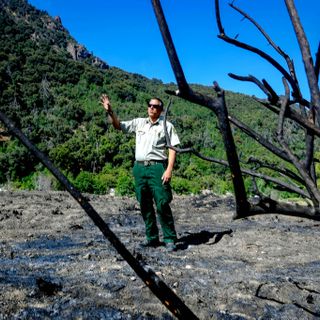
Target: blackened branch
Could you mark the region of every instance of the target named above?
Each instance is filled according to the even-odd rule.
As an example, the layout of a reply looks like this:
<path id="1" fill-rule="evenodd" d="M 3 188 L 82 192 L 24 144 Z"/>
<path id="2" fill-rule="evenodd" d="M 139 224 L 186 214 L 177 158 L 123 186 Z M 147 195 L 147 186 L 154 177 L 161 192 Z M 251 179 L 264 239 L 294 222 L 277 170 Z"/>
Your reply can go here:
<path id="1" fill-rule="evenodd" d="M 267 61 L 272 65 L 287 79 L 291 86 L 293 91 L 292 95 L 297 98 L 300 98 L 300 91 L 298 86 L 295 80 L 277 61 L 269 55 L 263 51 L 257 48 L 229 37 L 226 34 L 221 23 L 221 19 L 217 22 L 220 34 L 217 36 L 221 39 L 228 43 L 232 44 L 236 46 L 255 53 L 257 54 Z M 216 11 L 219 11 L 219 2 L 218 0 L 215 1 L 216 7 Z M 216 15 L 216 16 L 220 16 L 220 11 Z M 223 30 L 223 33 L 220 31 Z M 221 26 L 218 25 L 221 24 Z"/>
<path id="2" fill-rule="evenodd" d="M 271 98 L 270 102 L 274 104 L 278 102 L 279 101 L 279 97 L 272 87 L 267 81 L 268 80 L 262 79 L 262 82 L 269 92 L 270 92 Z"/>
<path id="3" fill-rule="evenodd" d="M 179 148 L 172 146 L 167 128 L 166 126 L 168 113 L 171 106 L 171 98 L 169 103 L 164 113 L 164 130 L 166 139 L 166 143 L 167 147 L 172 149 L 179 153 L 190 153 L 204 160 L 225 166 L 230 168 L 228 161 L 205 156 L 193 148 L 192 147 L 188 148 Z M 286 190 L 297 194 L 306 198 L 310 198 L 309 194 L 302 189 L 298 187 L 275 178 L 264 174 L 259 173 L 253 170 L 245 169 L 241 169 L 242 174 L 250 175 L 250 176 L 258 178 L 273 183 Z"/>
<path id="4" fill-rule="evenodd" d="M 224 29 L 222 25 L 220 11 L 220 5 L 219 0 L 215 0 L 215 8 L 216 8 L 215 12 L 217 24 L 219 32 L 220 35 L 224 35 L 225 33 L 224 34 Z"/>
<path id="5" fill-rule="evenodd" d="M 310 194 L 304 190 L 290 183 L 283 182 L 282 180 L 263 174 L 252 170 L 246 169 L 241 169 L 242 173 L 253 177 L 259 178 L 265 181 L 273 183 L 278 186 L 282 188 L 284 190 L 295 193 L 303 197 L 310 199 Z"/>
<path id="6" fill-rule="evenodd" d="M 300 49 L 308 82 L 311 98 L 312 103 L 311 108 L 315 110 L 318 126 L 320 126 L 320 92 L 318 84 L 318 81 L 313 63 L 310 47 L 309 43 L 303 28 L 300 20 L 293 0 L 285 0 L 288 12 L 294 28 Z"/>
<path id="7" fill-rule="evenodd" d="M 246 125 L 236 118 L 232 116 L 229 115 L 228 119 L 236 126 L 242 131 L 255 140 L 264 147 L 282 159 L 286 161 L 291 163 L 290 159 L 289 159 L 284 151 L 277 147 L 262 136 Z"/>
<path id="8" fill-rule="evenodd" d="M 171 65 L 175 75 L 180 91 L 184 92 L 188 92 L 190 89 L 185 77 L 184 73 L 179 60 L 175 47 L 173 43 L 171 35 L 163 12 L 162 7 L 159 0 L 152 0 L 154 10 L 158 23 L 165 46 L 167 50 Z"/>
<path id="9" fill-rule="evenodd" d="M 315 125 L 315 124 L 301 116 L 302 115 L 292 108 L 288 107 L 287 109 L 286 107 L 286 117 L 296 122 L 302 127 L 309 130 L 317 136 L 320 137 L 320 128 Z M 260 99 L 256 99 L 256 100 L 267 108 L 275 113 L 279 114 L 281 106 L 280 105 L 276 105 L 276 106 L 272 105 L 268 102 L 264 101 Z"/>
<path id="10" fill-rule="evenodd" d="M 252 23 L 261 33 L 266 39 L 271 46 L 284 58 L 288 66 L 291 75 L 294 80 L 297 81 L 296 73 L 292 59 L 277 45 L 275 43 L 271 38 L 259 24 L 250 16 L 242 10 L 234 5 L 233 3 L 229 3 L 230 7 L 237 11 Z"/>
<path id="11" fill-rule="evenodd" d="M 311 200 L 316 204 L 314 205 L 319 206 L 320 202 L 320 193 L 317 186 L 308 173 L 303 163 L 293 154 L 285 140 L 284 135 L 284 123 L 286 111 L 289 105 L 289 88 L 284 78 L 283 81 L 285 87 L 286 95 L 282 102 L 281 109 L 279 115 L 277 134 L 277 138 L 280 144 L 289 157 L 301 176 L 304 180 L 307 188 L 310 194 Z"/>
<path id="12" fill-rule="evenodd" d="M 232 73 L 228 73 L 228 75 L 232 78 L 236 80 L 243 81 L 251 82 L 257 85 L 267 96 L 269 101 L 272 101 L 272 96 L 271 94 L 263 84 L 262 82 L 255 77 L 251 75 L 246 76 L 242 76 L 236 75 Z"/>
<path id="13" fill-rule="evenodd" d="M 135 258 L 132 254 L 110 228 L 106 222 L 102 218 L 92 206 L 88 200 L 77 190 L 61 172 L 58 168 L 56 168 L 49 158 L 38 149 L 14 124 L 4 113 L 0 112 L 0 120 L 5 124 L 9 131 L 23 143 L 43 164 L 57 179 L 66 189 L 69 193 L 79 204 L 100 230 L 105 237 L 142 280 L 159 300 L 179 319 L 198 319 L 193 313 L 175 293 L 158 277 L 154 271 L 149 268 L 146 270 L 145 265 L 142 265 L 140 261 Z"/>
<path id="14" fill-rule="evenodd" d="M 225 166 L 229 166 L 228 162 L 224 160 L 214 158 L 206 156 L 199 152 L 194 148 L 193 147 L 185 148 L 180 148 L 172 146 L 171 142 L 167 128 L 167 119 L 169 110 L 171 106 L 172 100 L 170 99 L 169 103 L 164 113 L 164 131 L 166 139 L 166 146 L 169 148 L 174 150 L 179 153 L 190 153 L 204 160 L 215 163 L 220 164 Z"/>
<path id="15" fill-rule="evenodd" d="M 262 162 L 262 161 L 253 157 L 249 157 L 248 162 L 250 164 L 252 163 L 256 165 L 256 169 L 261 168 L 266 168 L 274 171 L 279 173 L 283 176 L 285 176 L 289 178 L 294 180 L 303 185 L 305 185 L 305 183 L 303 179 L 294 172 L 293 171 L 286 168 L 279 167 L 279 165 L 266 162 Z"/>
<path id="16" fill-rule="evenodd" d="M 319 76 L 320 64 L 320 43 L 319 41 L 318 49 L 316 55 L 315 63 L 315 67 L 314 67 L 317 80 L 319 80 Z"/>

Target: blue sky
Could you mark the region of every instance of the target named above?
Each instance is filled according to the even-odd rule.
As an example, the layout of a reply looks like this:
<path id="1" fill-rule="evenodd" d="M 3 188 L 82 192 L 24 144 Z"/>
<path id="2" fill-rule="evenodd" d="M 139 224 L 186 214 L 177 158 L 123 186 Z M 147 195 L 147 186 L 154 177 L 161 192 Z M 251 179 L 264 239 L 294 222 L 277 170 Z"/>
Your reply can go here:
<path id="1" fill-rule="evenodd" d="M 105 61 L 111 66 L 115 66 L 127 71 L 141 74 L 147 77 L 160 79 L 164 82 L 176 82 L 165 50 L 151 4 L 150 0 L 30 0 L 28 1 L 37 8 L 46 11 L 52 16 L 60 16 L 64 26 L 78 42 L 82 44 L 91 52 Z M 264 78 L 282 95 L 283 89 L 280 74 L 266 62 L 252 53 L 228 44 L 217 38 L 218 31 L 216 26 L 214 12 L 214 0 L 162 0 L 162 4 L 173 39 L 188 82 L 209 85 L 216 80 L 223 89 L 263 97 L 261 92 L 255 85 L 234 80 L 228 77 L 229 72 L 241 75 L 253 75 L 260 79 Z M 275 42 L 294 60 L 298 75 L 301 80 L 301 88 L 306 97 L 309 97 L 300 51 L 286 9 L 284 0 L 238 0 L 234 3 L 253 17 L 268 33 Z M 226 33 L 232 37 L 239 34 L 238 40 L 254 45 L 274 56 L 284 66 L 284 60 L 275 54 L 268 43 L 252 25 L 226 4 L 231 1 L 221 0 L 222 17 Z M 309 41 L 313 59 L 319 43 L 320 27 L 318 20 L 320 9 L 320 0 L 294 0 Z"/>

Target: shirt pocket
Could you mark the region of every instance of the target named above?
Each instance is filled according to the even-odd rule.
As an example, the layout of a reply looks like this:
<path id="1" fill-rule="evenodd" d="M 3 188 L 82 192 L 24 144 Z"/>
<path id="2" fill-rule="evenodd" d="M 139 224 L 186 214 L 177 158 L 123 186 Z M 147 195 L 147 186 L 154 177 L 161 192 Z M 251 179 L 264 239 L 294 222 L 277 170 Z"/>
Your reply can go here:
<path id="1" fill-rule="evenodd" d="M 153 142 L 153 146 L 157 148 L 164 148 L 166 146 L 166 142 L 165 133 L 164 134 L 163 130 L 159 130 L 156 134 L 156 135 Z"/>
<path id="2" fill-rule="evenodd" d="M 146 133 L 146 132 L 142 130 L 138 130 L 136 133 L 136 135 L 137 143 L 141 143 L 142 139 L 145 137 Z"/>

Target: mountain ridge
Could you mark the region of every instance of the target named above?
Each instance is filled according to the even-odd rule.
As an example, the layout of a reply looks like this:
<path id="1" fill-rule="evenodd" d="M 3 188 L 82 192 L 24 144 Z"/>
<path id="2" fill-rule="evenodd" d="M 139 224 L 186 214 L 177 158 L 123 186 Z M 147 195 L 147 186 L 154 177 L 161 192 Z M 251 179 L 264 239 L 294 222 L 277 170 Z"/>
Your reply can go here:
<path id="1" fill-rule="evenodd" d="M 112 67 L 88 51 L 85 46 L 78 43 L 63 26 L 60 19 L 51 17 L 44 11 L 39 10 L 30 5 L 24 0 L 0 0 L 1 7 L 0 20 L 0 74 L 1 88 L 0 107 L 28 136 L 43 152 L 47 153 L 57 166 L 66 172 L 69 177 L 82 191 L 98 193 L 106 192 L 110 188 L 116 188 L 120 193 L 133 192 L 133 183 L 130 177 L 130 169 L 133 161 L 134 139 L 126 137 L 109 129 L 107 118 L 98 100 L 101 94 L 107 92 L 110 96 L 117 114 L 123 119 L 145 115 L 146 102 L 153 96 L 161 96 L 166 104 L 172 99 L 171 118 L 181 136 L 182 145 L 202 150 L 208 155 L 224 158 L 225 154 L 214 114 L 209 110 L 165 93 L 167 89 L 176 90 L 176 85 L 172 83 L 166 84 L 157 79 L 149 79 L 145 76 L 124 71 L 116 67 Z M 0 184 L 12 184 L 19 188 L 39 188 L 38 177 L 46 173 L 44 167 L 22 146 L 15 139 L 0 144 Z M 230 179 L 225 176 L 226 168 L 216 167 L 183 153 L 177 161 L 176 176 L 173 180 L 173 187 L 178 192 L 196 192 L 208 188 L 221 192 L 232 191 Z M 261 108 L 252 115 L 257 103 L 247 95 L 226 92 L 228 107 L 255 126 L 261 127 L 264 119 L 269 118 Z M 255 154 L 258 149 L 235 128 L 235 139 Z M 194 84 L 196 90 L 207 95 L 216 95 L 210 87 Z M 269 126 L 263 130 L 267 136 Z"/>

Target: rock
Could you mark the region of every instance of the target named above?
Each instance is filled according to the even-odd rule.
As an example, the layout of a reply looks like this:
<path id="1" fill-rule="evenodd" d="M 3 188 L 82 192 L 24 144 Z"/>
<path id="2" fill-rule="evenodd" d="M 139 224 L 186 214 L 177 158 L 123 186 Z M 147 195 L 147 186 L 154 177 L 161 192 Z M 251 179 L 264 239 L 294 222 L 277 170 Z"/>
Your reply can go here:
<path id="1" fill-rule="evenodd" d="M 62 25 L 61 17 L 59 16 L 55 16 L 54 19 L 54 21 L 61 25 Z"/>
<path id="2" fill-rule="evenodd" d="M 39 290 L 46 295 L 50 296 L 55 294 L 62 289 L 62 286 L 59 284 L 54 283 L 50 281 L 46 280 L 42 278 L 37 278 L 36 281 L 37 285 Z"/>
<path id="3" fill-rule="evenodd" d="M 72 42 L 68 42 L 67 47 L 67 52 L 69 52 L 73 60 L 78 61 L 82 61 L 86 59 L 90 59 L 91 60 L 91 64 L 102 70 L 105 70 L 109 68 L 108 64 L 106 63 L 101 59 L 95 56 L 87 50 L 84 46 L 77 43 Z"/>

